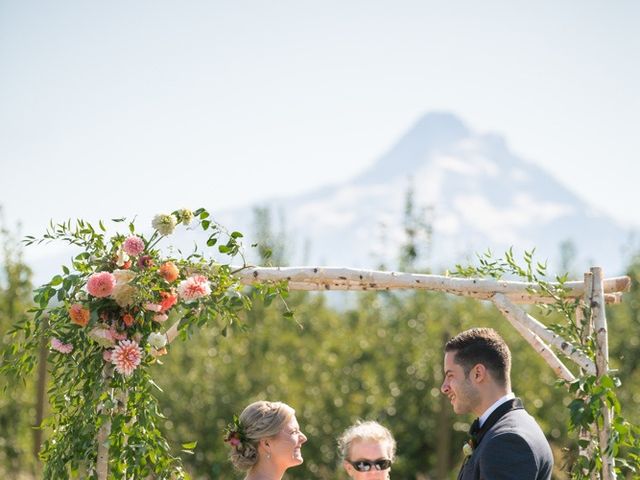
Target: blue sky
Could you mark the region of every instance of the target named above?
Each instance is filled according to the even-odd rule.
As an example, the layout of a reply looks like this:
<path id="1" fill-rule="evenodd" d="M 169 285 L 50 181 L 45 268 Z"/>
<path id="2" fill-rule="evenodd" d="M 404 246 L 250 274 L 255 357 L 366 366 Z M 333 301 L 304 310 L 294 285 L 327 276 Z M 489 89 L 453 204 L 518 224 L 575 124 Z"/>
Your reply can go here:
<path id="1" fill-rule="evenodd" d="M 108 2 L 1 0 L 0 11 L 0 202 L 9 225 L 22 222 L 22 234 L 41 234 L 49 219 L 102 218 L 139 214 L 144 216 L 184 206 L 224 209 L 343 181 L 367 168 L 423 113 L 440 109 L 457 114 L 475 130 L 500 133 L 517 154 L 540 165 L 597 208 L 628 226 L 640 226 L 636 194 L 639 177 L 640 47 L 640 3 L 631 1 L 333 1 L 112 1 Z"/>

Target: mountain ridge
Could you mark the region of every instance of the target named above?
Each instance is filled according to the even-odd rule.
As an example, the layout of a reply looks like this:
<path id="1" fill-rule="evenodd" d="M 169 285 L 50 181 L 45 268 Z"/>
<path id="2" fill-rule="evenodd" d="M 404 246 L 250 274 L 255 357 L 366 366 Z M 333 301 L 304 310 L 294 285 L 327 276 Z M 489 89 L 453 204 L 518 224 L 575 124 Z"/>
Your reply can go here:
<path id="1" fill-rule="evenodd" d="M 368 168 L 351 179 L 294 196 L 271 199 L 259 204 L 276 212 L 284 212 L 286 236 L 293 247 L 292 263 L 299 263 L 301 245 L 311 245 L 302 262 L 369 268 L 397 265 L 398 250 L 404 239 L 402 223 L 407 191 L 412 188 L 416 211 L 424 211 L 434 235 L 425 247 L 431 258 L 423 258 L 418 267 L 436 271 L 444 269 L 460 261 L 473 260 L 473 254 L 489 249 L 498 254 L 513 246 L 523 250 L 536 247 L 541 260 L 549 259 L 552 266 L 560 267 L 560 244 L 572 242 L 577 253 L 574 268 L 584 268 L 595 261 L 617 275 L 624 267 L 621 249 L 628 233 L 613 220 L 599 212 L 536 164 L 521 158 L 511 151 L 505 138 L 495 133 L 476 134 L 456 115 L 446 112 L 431 112 L 421 117 L 385 152 Z M 248 233 L 252 231 L 252 212 L 250 206 L 219 213 L 222 224 L 228 220 Z"/>

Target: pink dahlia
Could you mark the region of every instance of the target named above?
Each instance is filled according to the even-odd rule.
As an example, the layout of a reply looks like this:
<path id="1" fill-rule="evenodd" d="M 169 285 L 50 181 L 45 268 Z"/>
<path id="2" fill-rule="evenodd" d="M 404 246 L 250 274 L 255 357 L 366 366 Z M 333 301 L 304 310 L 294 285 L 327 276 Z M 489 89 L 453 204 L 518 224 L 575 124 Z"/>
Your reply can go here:
<path id="1" fill-rule="evenodd" d="M 177 289 L 181 299 L 188 303 L 211 294 L 211 290 L 209 282 L 205 276 L 199 275 L 194 275 L 180 282 Z"/>
<path id="2" fill-rule="evenodd" d="M 112 293 L 116 283 L 116 279 L 114 275 L 108 272 L 98 272 L 100 273 L 95 273 L 90 276 L 87 283 L 87 289 L 90 294 L 95 297 L 107 297 Z"/>
<path id="3" fill-rule="evenodd" d="M 115 366 L 116 371 L 123 375 L 127 376 L 131 375 L 141 362 L 142 355 L 142 351 L 135 341 L 128 340 L 124 340 L 119 342 L 117 346 L 113 350 L 111 356 L 111 361 Z"/>
<path id="4" fill-rule="evenodd" d="M 136 236 L 130 236 L 123 242 L 123 249 L 128 255 L 133 256 L 138 256 L 143 252 L 145 247 L 144 242 L 140 237 Z"/>
<path id="5" fill-rule="evenodd" d="M 64 354 L 68 354 L 72 352 L 73 350 L 73 345 L 64 343 L 58 339 L 54 337 L 51 340 L 51 348 L 59 352 Z"/>

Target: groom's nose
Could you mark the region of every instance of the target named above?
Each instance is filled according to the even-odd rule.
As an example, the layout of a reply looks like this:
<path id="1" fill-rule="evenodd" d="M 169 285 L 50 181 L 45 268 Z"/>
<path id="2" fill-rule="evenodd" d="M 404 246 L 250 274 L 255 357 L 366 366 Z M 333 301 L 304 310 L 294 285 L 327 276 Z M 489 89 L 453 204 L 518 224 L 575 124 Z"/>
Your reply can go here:
<path id="1" fill-rule="evenodd" d="M 446 395 L 449 389 L 448 383 L 447 383 L 446 379 L 445 379 L 442 384 L 440 389 L 442 393 Z"/>

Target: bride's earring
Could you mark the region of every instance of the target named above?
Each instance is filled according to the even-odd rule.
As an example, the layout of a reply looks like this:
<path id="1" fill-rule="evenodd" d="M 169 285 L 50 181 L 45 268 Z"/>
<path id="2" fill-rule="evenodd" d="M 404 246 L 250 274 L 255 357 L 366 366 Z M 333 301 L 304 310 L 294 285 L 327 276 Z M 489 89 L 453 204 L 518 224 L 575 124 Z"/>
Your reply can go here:
<path id="1" fill-rule="evenodd" d="M 271 459 L 271 454 L 269 453 L 267 453 L 267 459 Z"/>

